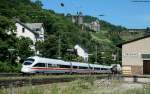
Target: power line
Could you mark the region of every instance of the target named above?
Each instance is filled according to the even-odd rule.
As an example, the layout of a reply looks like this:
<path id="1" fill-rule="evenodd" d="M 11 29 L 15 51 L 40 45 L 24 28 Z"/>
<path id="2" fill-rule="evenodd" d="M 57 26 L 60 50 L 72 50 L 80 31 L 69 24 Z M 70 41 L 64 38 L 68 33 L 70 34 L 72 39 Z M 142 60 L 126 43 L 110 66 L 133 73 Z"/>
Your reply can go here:
<path id="1" fill-rule="evenodd" d="M 149 0 L 134 0 L 130 2 L 132 2 L 143 3 L 145 3 L 150 2 Z"/>

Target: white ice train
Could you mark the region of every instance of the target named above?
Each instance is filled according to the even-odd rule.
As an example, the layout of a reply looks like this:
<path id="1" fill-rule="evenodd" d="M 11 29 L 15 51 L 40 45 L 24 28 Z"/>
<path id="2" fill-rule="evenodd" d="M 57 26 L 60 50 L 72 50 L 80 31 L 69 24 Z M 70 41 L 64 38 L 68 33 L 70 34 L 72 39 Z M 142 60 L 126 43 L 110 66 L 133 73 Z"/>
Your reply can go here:
<path id="1" fill-rule="evenodd" d="M 22 66 L 21 72 L 24 73 L 38 73 L 55 74 L 65 74 L 63 73 L 73 74 L 90 73 L 111 73 L 111 66 L 107 66 L 94 64 L 83 63 L 77 62 L 73 62 L 65 61 L 61 60 L 53 59 L 44 58 L 36 56 L 32 56 L 34 57 L 30 57 L 25 60 Z"/>

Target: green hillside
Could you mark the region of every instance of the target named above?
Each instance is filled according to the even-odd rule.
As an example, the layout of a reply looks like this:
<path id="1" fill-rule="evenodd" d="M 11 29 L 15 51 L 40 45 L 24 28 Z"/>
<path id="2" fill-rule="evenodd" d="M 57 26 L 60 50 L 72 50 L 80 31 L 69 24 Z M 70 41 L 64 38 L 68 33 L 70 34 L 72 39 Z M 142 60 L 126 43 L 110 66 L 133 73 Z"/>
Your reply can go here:
<path id="1" fill-rule="evenodd" d="M 67 60 L 82 61 L 79 57 L 74 54 L 67 53 L 67 49 L 71 49 L 72 48 L 77 44 L 81 45 L 83 48 L 87 49 L 89 54 L 91 54 L 89 60 L 90 63 L 94 63 L 96 58 L 95 59 L 96 52 L 97 54 L 97 60 L 99 64 L 109 64 L 119 62 L 117 61 L 113 61 L 112 58 L 112 53 L 116 53 L 117 49 L 115 45 L 124 41 L 123 40 L 119 35 L 111 35 L 111 32 L 121 32 L 127 28 L 125 28 L 120 26 L 116 26 L 104 21 L 100 20 L 99 19 L 101 26 L 101 31 L 97 32 L 87 32 L 83 31 L 80 27 L 72 23 L 68 18 L 68 17 L 61 14 L 56 13 L 52 10 L 44 9 L 42 9 L 42 3 L 38 0 L 34 2 L 32 2 L 29 0 L 1 0 L 0 7 L 0 71 L 15 71 L 13 72 L 19 71 L 20 64 L 14 62 L 16 62 L 15 60 L 17 56 L 21 57 L 22 60 L 30 56 L 34 55 L 29 46 L 34 43 L 28 38 L 17 38 L 15 34 L 12 32 L 15 32 L 16 27 L 15 26 L 15 20 L 13 19 L 18 19 L 22 22 L 43 23 L 46 31 L 46 40 L 43 42 L 37 42 L 36 45 L 36 49 L 40 51 L 40 52 L 43 57 L 54 58 L 61 56 L 63 60 Z M 85 22 L 90 22 L 98 19 L 94 17 L 89 16 L 85 16 L 84 18 Z M 11 35 L 7 35 L 7 31 L 11 31 L 12 33 Z M 60 44 L 60 54 L 59 51 L 59 45 L 57 44 Z M 14 49 L 14 51 L 10 51 L 9 49 Z M 96 50 L 96 45 L 97 47 L 97 53 Z M 101 58 L 104 57 L 106 58 Z"/>

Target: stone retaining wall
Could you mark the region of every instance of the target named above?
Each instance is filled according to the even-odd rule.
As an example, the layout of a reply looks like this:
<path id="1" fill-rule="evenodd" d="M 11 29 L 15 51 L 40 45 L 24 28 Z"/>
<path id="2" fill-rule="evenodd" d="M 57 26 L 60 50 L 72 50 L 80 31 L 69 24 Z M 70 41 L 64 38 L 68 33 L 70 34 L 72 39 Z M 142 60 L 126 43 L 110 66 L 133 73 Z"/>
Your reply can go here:
<path id="1" fill-rule="evenodd" d="M 143 73 L 143 66 L 131 66 L 131 70 L 133 75 L 142 75 Z"/>

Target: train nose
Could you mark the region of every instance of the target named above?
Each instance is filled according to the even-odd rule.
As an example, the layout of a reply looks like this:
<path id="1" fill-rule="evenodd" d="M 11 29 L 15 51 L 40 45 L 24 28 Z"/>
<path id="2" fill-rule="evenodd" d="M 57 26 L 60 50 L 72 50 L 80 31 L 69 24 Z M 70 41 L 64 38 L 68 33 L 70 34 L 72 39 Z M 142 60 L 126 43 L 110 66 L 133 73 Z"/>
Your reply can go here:
<path id="1" fill-rule="evenodd" d="M 21 69 L 21 72 L 25 73 L 29 73 L 30 71 L 30 67 L 25 67 L 24 65 Z"/>

